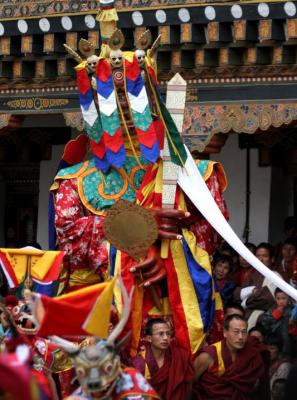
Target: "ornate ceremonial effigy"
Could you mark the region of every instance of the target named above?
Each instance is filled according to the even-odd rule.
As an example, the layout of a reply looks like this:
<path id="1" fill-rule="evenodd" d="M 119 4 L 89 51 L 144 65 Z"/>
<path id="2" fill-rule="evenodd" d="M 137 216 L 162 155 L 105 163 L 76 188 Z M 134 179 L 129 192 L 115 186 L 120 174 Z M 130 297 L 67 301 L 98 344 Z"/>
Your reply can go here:
<path id="1" fill-rule="evenodd" d="M 167 100 L 172 116 L 164 103 L 157 76 L 156 48 L 163 41 L 160 35 L 153 41 L 151 31 L 142 31 L 135 39 L 136 47 L 133 51 L 124 49 L 126 39 L 124 34 L 118 27 L 118 15 L 112 4 L 102 2 L 97 19 L 100 23 L 101 47 L 97 54 L 91 41 L 80 39 L 77 51 L 66 44 L 66 51 L 78 62 L 75 66 L 80 105 L 87 134 L 67 143 L 61 165 L 68 168 L 60 169 L 51 188 L 53 194 L 52 213 L 54 220 L 58 243 L 68 256 L 69 288 L 76 288 L 120 274 L 128 291 L 135 286 L 130 325 L 132 329 L 131 352 L 137 351 L 141 337 L 142 322 L 150 315 L 166 315 L 172 319 L 179 344 L 195 353 L 199 348 L 213 323 L 214 316 L 220 313 L 221 306 L 219 297 L 213 284 L 212 275 L 208 254 L 213 252 L 217 232 L 240 254 L 256 268 L 296 296 L 295 291 L 286 284 L 281 282 L 254 257 L 236 236 L 226 221 L 227 213 L 221 196 L 225 186 L 225 175 L 220 165 L 209 161 L 195 162 L 186 146 L 182 142 L 180 134 L 173 118 L 185 98 L 180 103 L 178 83 L 186 85 L 181 79 L 172 80 L 176 92 L 168 90 Z M 158 238 L 142 258 L 134 256 L 140 251 L 132 226 L 125 231 L 119 222 L 129 225 L 129 214 L 131 221 L 138 221 L 139 239 L 145 229 L 144 219 L 140 222 L 140 214 L 121 203 L 124 214 L 120 214 L 120 202 L 114 219 L 108 217 L 108 212 L 120 199 L 139 205 L 154 215 L 158 226 Z M 169 210 L 167 196 L 176 174 L 177 189 Z M 88 161 L 84 161 L 87 142 L 90 146 L 91 156 Z M 116 294 L 116 307 L 121 308 L 120 295 Z M 170 171 L 174 168 L 177 172 L 168 174 L 163 171 Z M 164 252 L 165 239 L 167 248 Z M 153 285 L 153 290 L 146 290 Z"/>
<path id="2" fill-rule="evenodd" d="M 120 4 L 120 20 L 113 1 L 101 0 L 98 12 L 98 2 L 25 2 L 20 6 L 7 3 L 2 10 L 4 17 L 18 17 L 17 27 L 22 34 L 22 54 L 38 54 L 38 34 L 44 33 L 43 49 L 47 52 L 67 51 L 54 67 L 51 59 L 34 60 L 35 70 L 31 89 L 36 91 L 36 96 L 29 98 L 8 98 L 3 106 L 8 110 L 56 111 L 62 107 L 69 125 L 76 125 L 71 113 L 80 109 L 79 123 L 82 133 L 66 144 L 50 193 L 50 245 L 62 252 L 47 254 L 55 273 L 49 267 L 40 275 L 37 266 L 41 253 L 33 260 L 22 259 L 21 270 L 14 249 L 1 250 L 1 265 L 14 288 L 24 283 L 30 288 L 30 279 L 46 284 L 56 277 L 56 297 L 51 298 L 41 293 L 24 293 L 37 336 L 32 343 L 42 367 L 52 372 L 68 373 L 74 366 L 80 387 L 73 396 L 83 399 L 95 399 L 146 398 L 159 398 L 138 371 L 121 368 L 118 353 L 122 345 L 116 340 L 122 333 L 130 355 L 134 356 L 142 345 L 144 323 L 150 318 L 161 316 L 171 323 L 178 345 L 195 355 L 207 339 L 209 343 L 221 339 L 223 320 L 222 300 L 213 280 L 210 258 L 222 238 L 255 268 L 297 301 L 297 292 L 267 268 L 244 245 L 227 222 L 228 214 L 223 196 L 227 181 L 220 163 L 207 160 L 194 160 L 181 134 L 193 125 L 203 124 L 206 133 L 198 150 L 203 150 L 213 133 L 239 130 L 238 125 L 246 115 L 246 125 L 252 130 L 250 121 L 258 119 L 255 125 L 264 129 L 268 124 L 276 126 L 277 109 L 262 106 L 271 122 L 264 121 L 255 110 L 251 116 L 249 110 L 225 105 L 215 110 L 209 106 L 186 106 L 187 94 L 193 98 L 198 94 L 190 87 L 193 82 L 177 73 L 169 82 L 168 73 L 160 84 L 158 77 L 158 64 L 170 66 L 171 72 L 178 72 L 180 66 L 212 64 L 216 58 L 221 66 L 237 59 L 229 47 L 213 48 L 214 43 L 233 41 L 254 41 L 253 11 L 266 18 L 271 10 L 267 4 L 251 5 L 204 5 L 188 2 L 189 8 L 160 5 L 153 1 L 146 7 L 132 0 L 127 6 L 138 9 L 128 11 Z M 67 90 L 58 77 L 59 96 L 45 99 L 35 85 L 49 70 L 62 75 L 73 68 L 76 77 Z M 5 67 L 16 79 L 15 92 L 24 73 L 31 75 L 32 60 L 25 58 Z M 262 44 L 279 37 L 279 26 L 272 21 L 259 23 Z M 13 27 L 8 19 L 0 24 L 2 53 L 13 50 L 13 41 L 5 34 Z M 158 46 L 176 45 L 181 37 L 185 45 L 190 41 L 196 48 L 171 49 L 169 65 L 167 54 L 158 57 Z M 257 47 L 247 47 L 248 65 L 255 57 L 266 56 Z M 289 5 L 280 9 L 289 27 L 294 7 Z M 83 16 L 85 37 L 79 37 L 72 30 L 82 22 L 80 12 Z M 297 119 L 292 106 L 290 115 L 278 119 L 284 122 Z M 66 352 L 59 363 L 54 355 L 62 350 Z M 109 324 L 111 313 L 119 322 Z M 18 314 L 15 320 L 23 323 L 25 317 Z M 250 21 L 241 20 L 244 12 L 249 15 Z M 48 341 L 47 337 L 57 334 L 68 339 L 55 337 Z M 52 25 L 58 34 L 57 38 L 50 32 Z M 137 28 L 132 41 L 131 27 Z M 273 57 L 283 57 L 273 49 Z M 182 29 L 175 27 L 178 18 Z M 27 21 L 24 16 L 37 17 Z M 38 18 L 45 12 L 49 17 Z M 71 382 L 70 374 L 65 381 Z"/>

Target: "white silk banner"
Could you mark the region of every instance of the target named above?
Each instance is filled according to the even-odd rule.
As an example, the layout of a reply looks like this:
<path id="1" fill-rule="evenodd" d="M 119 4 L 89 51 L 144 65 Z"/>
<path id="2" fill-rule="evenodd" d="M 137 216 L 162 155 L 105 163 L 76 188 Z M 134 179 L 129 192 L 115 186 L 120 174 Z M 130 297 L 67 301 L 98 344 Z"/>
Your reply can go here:
<path id="1" fill-rule="evenodd" d="M 296 301 L 297 301 L 297 290 L 296 290 L 262 263 L 242 242 L 235 233 L 220 211 L 197 168 L 195 162 L 186 146 L 185 146 L 188 156 L 185 166 L 185 168 L 179 168 L 178 184 L 201 213 L 213 227 L 225 240 L 239 254 L 251 265 L 269 280 Z"/>

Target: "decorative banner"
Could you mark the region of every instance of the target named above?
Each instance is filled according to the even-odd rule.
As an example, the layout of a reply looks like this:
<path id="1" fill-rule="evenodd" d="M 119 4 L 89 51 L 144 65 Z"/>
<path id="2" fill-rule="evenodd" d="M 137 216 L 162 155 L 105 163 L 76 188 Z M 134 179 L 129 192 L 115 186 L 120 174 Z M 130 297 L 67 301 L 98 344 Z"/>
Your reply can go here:
<path id="1" fill-rule="evenodd" d="M 95 143 L 99 143 L 101 139 L 102 135 L 102 129 L 100 121 L 94 100 L 93 95 L 93 91 L 90 82 L 88 74 L 86 68 L 82 68 L 77 70 L 77 81 L 79 93 L 80 105 L 84 122 L 85 124 L 85 128 L 90 139 L 92 139 Z"/>
<path id="2" fill-rule="evenodd" d="M 156 162 L 160 154 L 160 150 L 154 124 L 151 115 L 146 89 L 141 75 L 141 71 L 138 64 L 137 58 L 134 56 L 131 64 L 128 60 L 125 60 L 126 80 L 127 93 L 129 100 L 132 116 L 142 155 L 146 160 L 153 163 Z"/>
<path id="3" fill-rule="evenodd" d="M 105 154 L 99 154 L 99 157 L 96 163 L 97 167 L 101 169 L 105 172 L 111 165 L 117 168 L 121 168 L 126 160 L 126 156 L 120 123 L 120 119 L 118 111 L 116 96 L 112 76 L 112 71 L 108 61 L 104 59 L 100 59 L 97 66 L 97 85 L 98 101 L 102 125 L 103 135 L 103 140 L 105 147 Z"/>

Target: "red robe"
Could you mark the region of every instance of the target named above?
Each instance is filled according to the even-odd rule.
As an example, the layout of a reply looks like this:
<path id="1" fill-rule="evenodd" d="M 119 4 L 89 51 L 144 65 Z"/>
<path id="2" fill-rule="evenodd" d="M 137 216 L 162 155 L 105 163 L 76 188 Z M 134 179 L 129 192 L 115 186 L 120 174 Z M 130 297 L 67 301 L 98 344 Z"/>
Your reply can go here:
<path id="1" fill-rule="evenodd" d="M 238 352 L 237 359 L 233 363 L 230 353 L 224 340 L 222 342 L 221 353 L 219 354 L 214 346 L 208 346 L 202 351 L 208 353 L 215 361 L 213 366 L 200 377 L 199 381 L 195 386 L 195 399 L 200 400 L 218 399 L 223 400 L 248 400 L 253 399 L 270 400 L 268 369 L 269 358 L 267 351 L 264 346 L 259 343 L 257 339 L 250 337 L 244 348 Z M 225 370 L 221 375 L 219 372 L 219 359 L 223 361 Z"/>
<path id="2" fill-rule="evenodd" d="M 186 351 L 178 347 L 172 343 L 166 352 L 163 366 L 159 368 L 152 352 L 151 346 L 147 346 L 145 354 L 136 356 L 132 361 L 133 365 L 147 378 L 149 382 L 163 400 L 186 400 L 190 394 L 192 381 L 194 376 L 194 370 L 191 355 Z"/>

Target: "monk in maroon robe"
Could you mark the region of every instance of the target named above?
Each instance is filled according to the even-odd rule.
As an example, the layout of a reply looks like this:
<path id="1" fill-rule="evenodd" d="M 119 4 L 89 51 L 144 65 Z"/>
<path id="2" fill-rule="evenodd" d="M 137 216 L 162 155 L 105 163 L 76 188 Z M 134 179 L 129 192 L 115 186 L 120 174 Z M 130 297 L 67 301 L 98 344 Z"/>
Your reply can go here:
<path id="1" fill-rule="evenodd" d="M 175 343 L 171 342 L 170 329 L 167 323 L 161 319 L 149 320 L 146 328 L 146 332 L 148 343 L 145 350 L 132 359 L 132 364 L 143 374 L 163 400 L 184 400 L 188 399 L 191 392 L 192 385 L 192 381 L 194 377 L 194 371 L 191 354 L 184 350 L 177 347 Z"/>
<path id="2" fill-rule="evenodd" d="M 247 336 L 247 325 L 243 318 L 237 315 L 232 315 L 225 320 L 224 340 L 213 345 L 209 346 L 202 350 L 195 361 L 196 380 L 193 399 L 202 400 L 216 399 L 223 400 L 270 400 L 268 369 L 269 358 L 268 353 L 264 346 L 255 338 Z"/>

